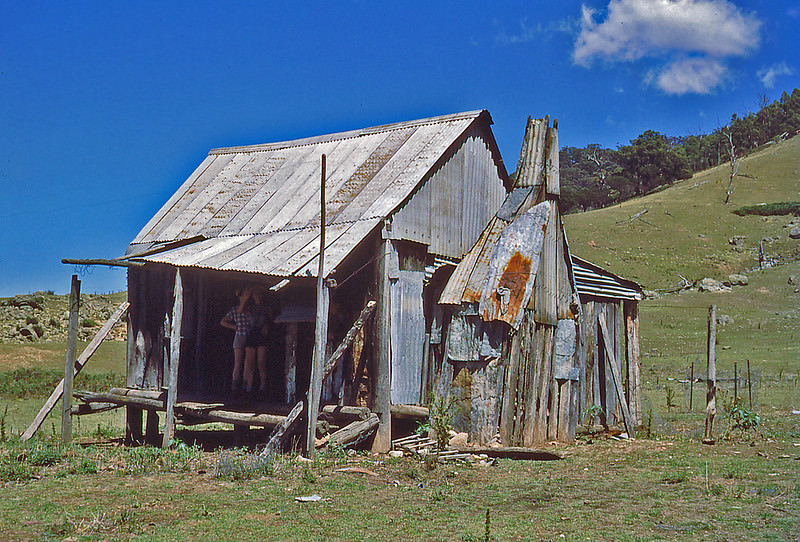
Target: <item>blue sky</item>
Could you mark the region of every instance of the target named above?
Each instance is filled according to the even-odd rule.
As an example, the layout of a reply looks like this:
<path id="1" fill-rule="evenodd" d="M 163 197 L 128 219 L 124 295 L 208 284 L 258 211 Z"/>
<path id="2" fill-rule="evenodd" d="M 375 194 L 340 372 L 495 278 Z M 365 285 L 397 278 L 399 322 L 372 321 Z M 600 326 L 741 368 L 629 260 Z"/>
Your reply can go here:
<path id="1" fill-rule="evenodd" d="M 42 290 L 67 291 L 74 268 L 60 263 L 61 258 L 115 257 L 214 147 L 264 143 L 475 109 L 489 109 L 495 123 L 493 129 L 509 171 L 515 168 L 527 115 L 558 117 L 561 146 L 597 143 L 609 147 L 625 144 L 648 128 L 673 136 L 708 132 L 727 122 L 732 114 L 757 110 L 762 95 L 771 101 L 800 84 L 800 1 L 646 0 L 589 0 L 581 2 L 218 2 L 10 2 L 3 6 L 0 28 L 0 297 Z M 82 271 L 83 292 L 107 292 L 125 289 L 125 270 L 95 267 Z"/>

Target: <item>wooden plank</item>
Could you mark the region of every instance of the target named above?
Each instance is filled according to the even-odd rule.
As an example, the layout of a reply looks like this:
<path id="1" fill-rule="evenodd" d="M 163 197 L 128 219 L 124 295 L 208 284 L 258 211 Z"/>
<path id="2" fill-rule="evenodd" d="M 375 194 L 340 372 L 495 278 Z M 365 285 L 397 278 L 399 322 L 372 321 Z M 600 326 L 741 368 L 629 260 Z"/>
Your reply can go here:
<path id="1" fill-rule="evenodd" d="M 123 302 L 109 319 L 95 335 L 92 340 L 86 347 L 75 362 L 74 369 L 74 375 L 78 374 L 114 326 L 127 312 L 130 305 L 128 302 Z M 32 422 L 25 431 L 20 438 L 24 441 L 30 439 L 40 427 L 44 420 L 64 393 L 64 380 L 62 379 L 51 394 Z"/>
<path id="2" fill-rule="evenodd" d="M 392 313 L 391 300 L 391 289 L 389 275 L 389 261 L 396 249 L 390 239 L 381 239 L 379 257 L 377 262 L 378 302 L 376 323 L 377 329 L 375 391 L 375 404 L 372 410 L 378 414 L 380 421 L 372 447 L 373 452 L 387 453 L 391 446 L 391 317 Z"/>
<path id="3" fill-rule="evenodd" d="M 342 358 L 347 350 L 351 345 L 357 335 L 374 311 L 377 304 L 373 299 L 368 301 L 357 318 L 333 353 L 325 360 L 323 371 L 323 379 L 328 377 L 333 371 L 338 363 Z"/>
<path id="4" fill-rule="evenodd" d="M 546 169 L 545 173 L 546 179 L 546 190 L 548 195 L 560 195 L 559 162 L 559 147 L 557 127 L 554 122 L 554 126 L 546 128 L 546 160 L 545 165 Z"/>
<path id="5" fill-rule="evenodd" d="M 471 422 L 470 435 L 472 440 L 480 444 L 486 444 L 492 440 L 497 433 L 502 395 L 503 366 L 499 359 L 491 359 L 482 368 L 473 372 L 471 387 Z"/>
<path id="6" fill-rule="evenodd" d="M 561 240 L 560 229 L 560 221 L 557 205 L 551 203 L 547 220 L 534 287 L 534 292 L 531 298 L 531 305 L 535 312 L 535 318 L 538 323 L 555 326 L 557 322 L 557 292 L 559 267 L 566 264 L 558 261 L 558 244 Z"/>
<path id="7" fill-rule="evenodd" d="M 634 435 L 631 417 L 625 397 L 620 376 L 618 371 L 614 353 L 609 345 L 611 340 L 605 318 L 602 314 L 598 314 L 598 322 L 603 336 L 607 360 L 607 366 L 610 368 L 616 393 L 622 412 L 624 425 L 628 436 L 632 438 Z"/>
<path id="8" fill-rule="evenodd" d="M 543 328 L 535 322 L 533 311 L 526 309 L 526 316 L 527 324 L 525 332 L 521 337 L 520 350 L 520 374 L 517 395 L 518 408 L 517 417 L 518 418 L 514 441 L 508 444 L 519 445 L 531 445 L 538 412 L 539 406 L 541 373 L 543 368 Z"/>
<path id="9" fill-rule="evenodd" d="M 183 289 L 180 268 L 177 268 L 175 273 L 174 296 L 170 335 L 169 374 L 167 388 L 167 395 L 165 425 L 162 444 L 162 448 L 168 448 L 174 435 L 174 407 L 177 397 L 177 385 L 181 346 L 181 331 L 183 315 Z"/>
<path id="10" fill-rule="evenodd" d="M 638 303 L 635 301 L 625 301 L 626 329 L 626 341 L 628 380 L 628 396 L 629 406 L 634 424 L 638 425 L 642 423 L 641 400 L 640 350 L 639 341 L 639 330 Z"/>
<path id="11" fill-rule="evenodd" d="M 270 437 L 264 450 L 261 455 L 267 455 L 279 445 L 281 439 L 286 432 L 297 420 L 303 408 L 303 400 L 295 405 L 285 421 L 277 426 Z M 357 326 L 360 329 L 374 309 L 376 303 L 370 300 L 365 307 L 351 330 Z M 342 357 L 342 356 L 335 353 L 328 358 L 330 363 L 326 363 L 321 379 L 323 380 L 331 374 Z M 326 405 L 322 409 L 323 412 L 351 412 L 352 409 L 359 409 L 359 407 L 339 407 Z M 347 336 L 341 344 L 348 343 Z M 361 324 L 359 326 L 359 320 L 361 320 Z"/>
<path id="12" fill-rule="evenodd" d="M 560 442 L 571 442 L 572 440 L 569 429 L 570 424 L 572 387 L 577 383 L 570 380 L 565 380 L 560 384 L 559 397 L 559 408 L 558 417 L 557 440 Z"/>
<path id="13" fill-rule="evenodd" d="M 536 414 L 535 424 L 532 435 L 532 441 L 526 441 L 524 445 L 529 446 L 545 442 L 547 432 L 547 425 L 548 407 L 550 396 L 551 380 L 551 368 L 555 326 L 545 325 L 539 325 L 543 338 L 541 354 L 542 364 L 540 374 L 541 376 L 538 385 L 538 408 Z"/>
<path id="14" fill-rule="evenodd" d="M 287 416 L 285 420 L 275 428 L 268 441 L 264 449 L 261 453 L 262 457 L 268 455 L 278 448 L 281 440 L 290 427 L 298 420 L 304 408 L 304 402 L 300 400 L 293 408 Z"/>
<path id="15" fill-rule="evenodd" d="M 593 301 L 588 301 L 583 305 L 582 310 L 581 320 L 584 332 L 580 334 L 583 339 L 584 343 L 582 350 L 584 356 L 582 377 L 583 381 L 581 390 L 580 405 L 581 412 L 588 410 L 594 403 L 594 399 L 593 386 L 596 381 L 594 374 L 596 340 L 595 335 L 597 327 Z"/>
<path id="16" fill-rule="evenodd" d="M 71 287 L 68 338 L 63 385 L 64 392 L 62 398 L 62 424 L 61 429 L 62 443 L 66 444 L 70 442 L 72 437 L 71 399 L 72 399 L 73 380 L 75 368 L 75 354 L 77 339 L 78 316 L 80 301 L 80 280 L 78 280 L 77 275 L 72 275 Z"/>
<path id="17" fill-rule="evenodd" d="M 355 369 L 351 380 L 349 384 L 349 394 L 347 398 L 347 404 L 355 404 L 358 398 L 361 384 L 368 360 L 372 357 L 371 353 L 373 349 L 373 335 L 374 325 L 368 328 L 364 328 L 362 348 L 358 361 L 357 367 Z"/>

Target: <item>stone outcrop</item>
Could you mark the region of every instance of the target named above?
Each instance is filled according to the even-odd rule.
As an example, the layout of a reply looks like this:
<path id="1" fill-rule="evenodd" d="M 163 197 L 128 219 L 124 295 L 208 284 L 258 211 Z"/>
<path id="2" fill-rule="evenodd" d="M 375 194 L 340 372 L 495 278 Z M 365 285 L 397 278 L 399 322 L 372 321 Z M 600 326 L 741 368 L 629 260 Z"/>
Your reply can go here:
<path id="1" fill-rule="evenodd" d="M 69 321 L 69 296 L 42 292 L 20 295 L 9 298 L 0 298 L 0 342 L 9 343 L 44 342 L 63 342 L 67 340 Z M 121 303 L 120 295 L 113 296 L 92 294 L 83 294 L 80 300 L 78 339 L 84 341 L 90 340 Z M 122 322 L 114 327 L 109 338 L 116 340 L 126 340 L 126 324 Z"/>

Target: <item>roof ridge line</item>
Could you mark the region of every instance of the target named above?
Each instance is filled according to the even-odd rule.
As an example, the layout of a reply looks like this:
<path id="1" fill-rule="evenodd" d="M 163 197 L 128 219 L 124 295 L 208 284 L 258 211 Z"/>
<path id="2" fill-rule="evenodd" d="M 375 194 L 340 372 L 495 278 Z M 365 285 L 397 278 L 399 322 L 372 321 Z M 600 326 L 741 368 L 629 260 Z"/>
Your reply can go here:
<path id="1" fill-rule="evenodd" d="M 439 116 L 379 125 L 351 130 L 284 141 L 250 145 L 214 148 L 209 151 L 208 155 L 232 154 L 242 152 L 261 152 L 301 147 L 313 145 L 318 143 L 340 141 L 370 135 L 435 124 L 441 122 L 453 121 L 472 118 L 478 118 L 485 110 L 481 109 Z"/>

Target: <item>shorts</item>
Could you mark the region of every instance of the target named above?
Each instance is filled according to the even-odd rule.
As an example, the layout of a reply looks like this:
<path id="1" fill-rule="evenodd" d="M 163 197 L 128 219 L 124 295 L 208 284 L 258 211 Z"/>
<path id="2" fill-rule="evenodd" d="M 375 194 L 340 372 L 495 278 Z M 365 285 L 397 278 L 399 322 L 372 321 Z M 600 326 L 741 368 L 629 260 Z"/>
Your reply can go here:
<path id="1" fill-rule="evenodd" d="M 233 346 L 234 349 L 239 348 L 244 348 L 247 344 L 247 339 L 248 339 L 247 335 L 237 333 L 234 335 Z"/>
<path id="2" fill-rule="evenodd" d="M 267 338 L 264 334 L 256 332 L 248 335 L 245 346 L 248 347 L 254 348 L 267 346 Z"/>

